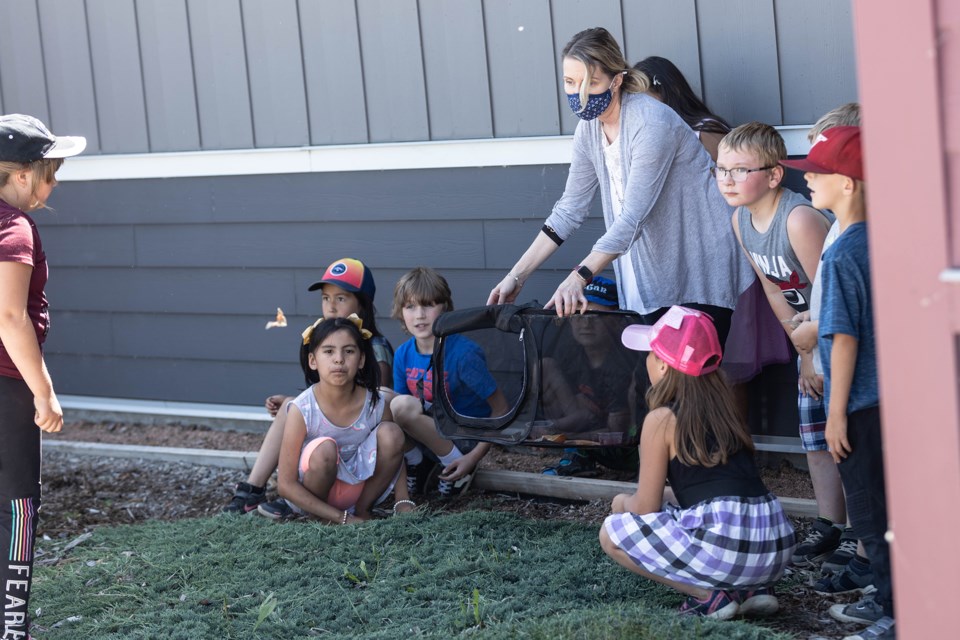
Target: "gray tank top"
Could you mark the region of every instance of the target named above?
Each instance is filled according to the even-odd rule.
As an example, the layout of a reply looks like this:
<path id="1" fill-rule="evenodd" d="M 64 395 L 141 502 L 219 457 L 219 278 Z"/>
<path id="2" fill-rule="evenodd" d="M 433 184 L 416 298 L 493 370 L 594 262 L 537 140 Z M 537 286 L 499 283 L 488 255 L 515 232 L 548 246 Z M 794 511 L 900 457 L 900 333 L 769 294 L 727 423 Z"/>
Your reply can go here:
<path id="1" fill-rule="evenodd" d="M 786 300 L 797 313 L 805 311 L 809 308 L 811 285 L 811 279 L 806 273 L 790 244 L 787 229 L 787 221 L 790 211 L 799 206 L 811 206 L 810 200 L 784 187 L 774 217 L 768 229 L 762 233 L 756 230 L 752 223 L 752 215 L 746 207 L 740 207 L 738 211 L 739 230 L 742 243 L 747 252 L 768 280 L 778 285 Z M 832 217 L 821 211 L 825 219 L 832 222 Z"/>

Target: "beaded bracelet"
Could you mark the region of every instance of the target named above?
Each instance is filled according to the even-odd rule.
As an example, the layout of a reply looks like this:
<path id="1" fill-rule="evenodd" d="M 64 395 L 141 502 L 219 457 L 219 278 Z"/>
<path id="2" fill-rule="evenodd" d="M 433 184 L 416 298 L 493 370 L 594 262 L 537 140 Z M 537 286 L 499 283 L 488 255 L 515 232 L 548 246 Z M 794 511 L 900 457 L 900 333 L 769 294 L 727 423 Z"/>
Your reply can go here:
<path id="1" fill-rule="evenodd" d="M 409 505 L 415 509 L 417 505 L 414 501 L 407 499 L 403 499 L 405 500 L 400 500 L 395 503 L 393 507 L 393 512 L 395 516 L 397 513 L 397 507 L 401 505 Z"/>
<path id="2" fill-rule="evenodd" d="M 348 511 L 344 509 L 340 525 L 345 525 L 347 522 L 348 515 Z"/>

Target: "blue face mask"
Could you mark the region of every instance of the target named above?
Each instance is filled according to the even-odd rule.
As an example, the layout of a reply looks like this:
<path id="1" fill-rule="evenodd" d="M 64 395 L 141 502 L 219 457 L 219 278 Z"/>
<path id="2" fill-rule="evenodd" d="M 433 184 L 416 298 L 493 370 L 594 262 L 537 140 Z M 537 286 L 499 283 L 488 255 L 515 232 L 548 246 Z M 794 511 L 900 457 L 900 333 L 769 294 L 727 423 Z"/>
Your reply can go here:
<path id="1" fill-rule="evenodd" d="M 581 111 L 581 105 L 579 93 L 567 94 L 569 105 L 574 114 L 583 120 L 587 121 L 595 119 L 607 109 L 612 99 L 612 94 L 613 80 L 610 86 L 605 92 L 598 94 L 590 94 L 586 106 Z"/>
<path id="2" fill-rule="evenodd" d="M 569 105 L 574 114 L 581 119 L 587 121 L 593 120 L 604 112 L 608 107 L 612 98 L 612 93 L 610 89 L 600 94 L 590 94 L 586 105 L 581 111 L 581 105 L 579 93 L 567 94 Z"/>

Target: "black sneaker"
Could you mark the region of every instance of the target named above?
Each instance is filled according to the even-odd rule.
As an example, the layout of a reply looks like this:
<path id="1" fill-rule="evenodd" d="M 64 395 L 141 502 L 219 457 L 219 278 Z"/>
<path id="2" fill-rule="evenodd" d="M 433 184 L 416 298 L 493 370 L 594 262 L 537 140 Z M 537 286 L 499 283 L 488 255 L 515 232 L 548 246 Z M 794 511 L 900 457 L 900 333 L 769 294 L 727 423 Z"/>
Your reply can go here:
<path id="1" fill-rule="evenodd" d="M 257 509 L 260 504 L 266 501 L 265 488 L 261 487 L 257 487 L 245 482 L 240 482 L 237 486 L 235 493 L 230 503 L 221 510 L 226 513 L 235 513 L 244 514 L 249 513 Z"/>
<path id="2" fill-rule="evenodd" d="M 855 634 L 851 635 L 845 636 L 843 640 L 896 640 L 895 621 L 891 617 L 884 616 L 867 628 Z"/>
<path id="3" fill-rule="evenodd" d="M 825 560 L 821 566 L 821 574 L 826 575 L 843 571 L 856 555 L 858 541 L 856 536 L 853 532 L 852 528 L 848 527 L 844 529 L 839 541 L 839 545 L 835 551 Z"/>
<path id="4" fill-rule="evenodd" d="M 819 517 L 812 522 L 810 531 L 807 536 L 795 549 L 792 559 L 793 564 L 799 566 L 807 566 L 814 565 L 828 557 L 838 548 L 842 532 L 827 519 Z"/>
<path id="5" fill-rule="evenodd" d="M 278 498 L 270 502 L 265 502 L 259 505 L 257 509 L 259 514 L 276 521 L 281 521 L 290 519 L 296 516 L 296 514 L 285 499 Z"/>
<path id="6" fill-rule="evenodd" d="M 415 465 L 407 464 L 407 489 L 410 496 L 425 494 L 427 492 L 427 488 L 431 474 L 438 464 L 425 458 L 421 462 Z"/>

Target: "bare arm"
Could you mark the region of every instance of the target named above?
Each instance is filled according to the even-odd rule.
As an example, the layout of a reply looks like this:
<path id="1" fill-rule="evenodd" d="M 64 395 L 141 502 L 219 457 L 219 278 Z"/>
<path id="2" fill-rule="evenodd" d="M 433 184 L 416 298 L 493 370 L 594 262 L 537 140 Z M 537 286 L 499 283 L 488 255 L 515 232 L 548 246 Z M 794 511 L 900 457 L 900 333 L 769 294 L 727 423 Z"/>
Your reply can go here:
<path id="1" fill-rule="evenodd" d="M 523 285 L 532 273 L 555 252 L 559 246 L 541 230 L 531 244 L 511 270 L 509 274 L 492 290 L 486 304 L 502 304 L 511 303 L 515 301 Z"/>
<path id="2" fill-rule="evenodd" d="M 833 335 L 833 343 L 830 356 L 831 370 L 831 395 L 829 404 L 825 437 L 832 456 L 838 464 L 852 451 L 847 436 L 847 410 L 858 350 L 858 341 L 854 336 L 838 333 Z"/>
<path id="3" fill-rule="evenodd" d="M 662 507 L 667 474 L 667 468 L 670 457 L 670 446 L 675 428 L 675 417 L 669 409 L 659 408 L 648 414 L 645 418 L 641 434 L 640 451 L 640 472 L 637 489 L 633 495 L 625 497 L 622 502 L 623 510 L 640 515 L 660 511 Z"/>
<path id="4" fill-rule="evenodd" d="M 37 426 L 47 432 L 57 432 L 62 428 L 63 414 L 57 398 L 38 343 L 36 333 L 27 310 L 28 291 L 33 268 L 27 264 L 12 262 L 0 262 L 0 339 L 21 376 L 34 396 Z"/>

